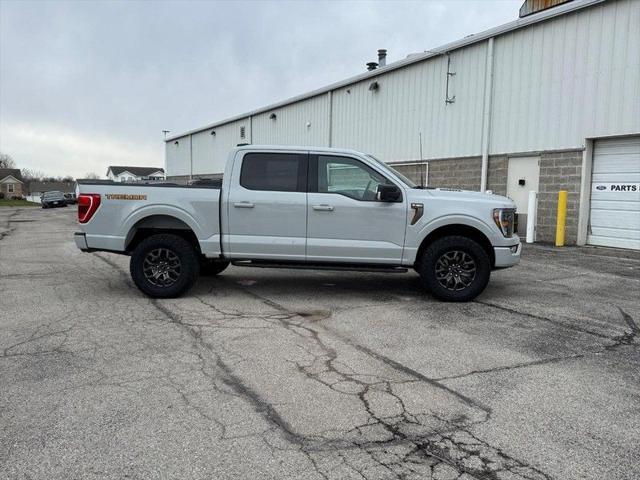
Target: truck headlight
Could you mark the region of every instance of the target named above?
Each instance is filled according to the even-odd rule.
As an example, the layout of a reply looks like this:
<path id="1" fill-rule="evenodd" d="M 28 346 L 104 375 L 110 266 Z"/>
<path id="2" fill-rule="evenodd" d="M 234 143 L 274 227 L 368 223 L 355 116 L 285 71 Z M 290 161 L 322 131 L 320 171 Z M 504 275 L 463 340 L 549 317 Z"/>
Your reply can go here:
<path id="1" fill-rule="evenodd" d="M 502 233 L 504 237 L 509 238 L 513 236 L 514 230 L 515 213 L 515 209 L 493 209 L 493 215 L 494 221 Z"/>

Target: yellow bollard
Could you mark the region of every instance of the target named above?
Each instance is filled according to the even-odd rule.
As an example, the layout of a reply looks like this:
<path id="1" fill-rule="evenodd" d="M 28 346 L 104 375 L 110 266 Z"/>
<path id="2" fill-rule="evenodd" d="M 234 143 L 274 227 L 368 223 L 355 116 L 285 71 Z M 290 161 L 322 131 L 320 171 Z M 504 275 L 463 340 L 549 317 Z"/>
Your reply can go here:
<path id="1" fill-rule="evenodd" d="M 556 236 L 555 245 L 558 247 L 564 246 L 565 240 L 566 209 L 567 207 L 567 191 L 561 190 L 558 194 L 557 218 L 556 231 Z"/>

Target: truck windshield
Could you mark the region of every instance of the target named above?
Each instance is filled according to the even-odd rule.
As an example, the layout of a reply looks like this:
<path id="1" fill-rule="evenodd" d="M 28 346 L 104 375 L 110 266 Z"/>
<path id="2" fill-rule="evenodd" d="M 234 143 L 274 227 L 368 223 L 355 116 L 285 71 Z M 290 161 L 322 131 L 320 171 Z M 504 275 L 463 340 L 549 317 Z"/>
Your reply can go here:
<path id="1" fill-rule="evenodd" d="M 416 188 L 418 184 L 416 184 L 404 175 L 396 170 L 391 166 L 383 162 L 370 154 L 366 154 L 367 157 L 379 164 L 390 170 L 404 183 L 411 188 Z"/>

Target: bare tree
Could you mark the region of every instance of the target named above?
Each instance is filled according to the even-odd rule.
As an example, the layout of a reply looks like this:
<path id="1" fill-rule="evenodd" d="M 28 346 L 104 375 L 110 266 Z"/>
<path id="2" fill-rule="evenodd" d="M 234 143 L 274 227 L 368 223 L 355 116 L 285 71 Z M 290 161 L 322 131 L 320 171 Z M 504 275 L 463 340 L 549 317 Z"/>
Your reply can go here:
<path id="1" fill-rule="evenodd" d="M 16 166 L 15 162 L 11 156 L 0 152 L 0 168 L 16 168 Z"/>
<path id="2" fill-rule="evenodd" d="M 99 175 L 93 172 L 88 172 L 90 173 L 86 173 L 84 176 L 85 179 L 98 179 L 100 178 Z"/>
<path id="3" fill-rule="evenodd" d="M 23 179 L 30 181 L 38 181 L 44 178 L 45 174 L 41 171 L 33 169 L 26 168 L 22 168 L 21 172 Z"/>

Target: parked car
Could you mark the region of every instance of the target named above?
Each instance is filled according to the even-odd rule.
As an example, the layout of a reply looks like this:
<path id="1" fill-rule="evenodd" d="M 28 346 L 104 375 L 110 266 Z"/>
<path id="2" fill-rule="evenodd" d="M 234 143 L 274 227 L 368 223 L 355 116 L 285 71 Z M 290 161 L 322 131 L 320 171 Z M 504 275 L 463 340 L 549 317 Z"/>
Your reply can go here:
<path id="1" fill-rule="evenodd" d="M 67 202 L 63 193 L 59 191 L 50 191 L 44 193 L 41 197 L 41 202 L 42 208 L 65 207 L 67 206 Z"/>
<path id="2" fill-rule="evenodd" d="M 77 200 L 76 195 L 75 193 L 64 193 L 64 195 L 66 202 L 68 205 L 72 205 L 77 204 Z"/>
<path id="3" fill-rule="evenodd" d="M 143 185 L 111 182 L 79 181 L 78 220 L 82 232 L 75 233 L 75 242 L 82 251 L 107 251 L 131 255 L 130 270 L 134 282 L 142 292 L 152 297 L 174 297 L 185 293 L 194 283 L 199 273 L 218 274 L 231 263 L 237 266 L 404 272 L 412 267 L 420 274 L 424 287 L 439 299 L 450 301 L 469 301 L 481 293 L 487 285 L 492 269 L 513 266 L 519 262 L 521 251 L 520 240 L 513 230 L 515 205 L 511 199 L 493 194 L 446 189 L 425 189 L 370 155 L 342 149 L 243 146 L 230 152 L 221 185 L 206 183 L 183 186 L 172 184 Z"/>

